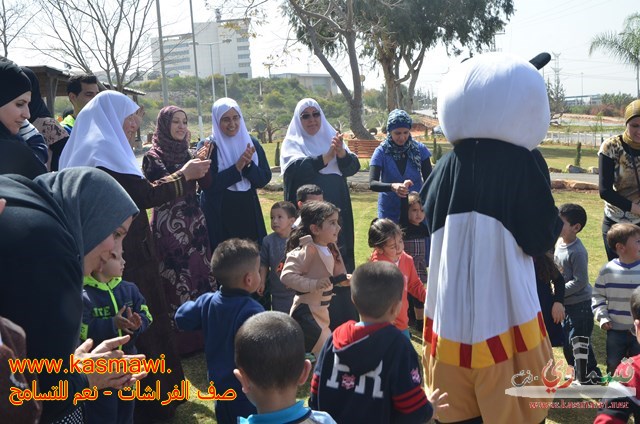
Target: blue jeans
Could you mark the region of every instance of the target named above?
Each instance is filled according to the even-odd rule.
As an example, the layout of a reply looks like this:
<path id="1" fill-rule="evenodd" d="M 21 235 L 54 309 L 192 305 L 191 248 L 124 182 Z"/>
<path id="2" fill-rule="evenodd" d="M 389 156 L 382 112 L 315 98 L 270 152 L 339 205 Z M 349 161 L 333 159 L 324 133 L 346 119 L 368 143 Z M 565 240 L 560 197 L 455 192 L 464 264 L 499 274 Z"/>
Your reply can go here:
<path id="1" fill-rule="evenodd" d="M 607 367 L 607 372 L 613 375 L 617 366 L 621 363 L 622 359 L 631 357 L 640 354 L 640 345 L 637 340 L 636 336 L 627 330 L 607 330 L 606 348 L 607 358 L 606 357 Z"/>
<path id="2" fill-rule="evenodd" d="M 563 350 L 566 361 L 569 365 L 574 366 L 575 362 L 571 341 L 574 337 L 581 336 L 591 338 L 594 322 L 594 318 L 590 299 L 586 301 L 571 305 L 565 305 L 565 318 L 563 324 L 564 341 Z M 589 341 L 586 371 L 586 375 L 582 376 L 576 375 L 576 377 L 582 381 L 593 371 L 600 377 L 601 373 L 597 367 L 597 363 L 591 343 Z M 576 367 L 576 374 L 579 372 Z"/>

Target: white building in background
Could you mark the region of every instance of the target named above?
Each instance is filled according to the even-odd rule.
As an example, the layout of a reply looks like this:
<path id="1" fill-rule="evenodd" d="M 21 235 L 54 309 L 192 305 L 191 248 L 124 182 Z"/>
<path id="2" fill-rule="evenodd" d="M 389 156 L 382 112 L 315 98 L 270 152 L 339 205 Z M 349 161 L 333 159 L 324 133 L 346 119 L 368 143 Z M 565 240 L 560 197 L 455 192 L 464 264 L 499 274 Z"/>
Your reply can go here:
<path id="1" fill-rule="evenodd" d="M 272 74 L 271 78 L 292 78 L 298 80 L 301 85 L 306 88 L 315 92 L 325 95 L 330 94 L 334 95 L 338 93 L 338 89 L 337 85 L 333 79 L 329 74 L 292 73 L 282 73 L 280 74 Z"/>
<path id="2" fill-rule="evenodd" d="M 249 21 L 242 19 L 234 19 L 224 20 L 219 18 L 213 22 L 206 22 L 194 23 L 199 77 L 206 78 L 213 74 L 228 75 L 237 74 L 242 77 L 252 78 L 248 28 Z M 191 33 L 163 36 L 163 44 L 165 69 L 167 76 L 186 75 L 195 75 L 194 56 Z M 154 74 L 159 75 L 160 71 L 160 52 L 158 38 L 151 38 L 152 57 Z"/>

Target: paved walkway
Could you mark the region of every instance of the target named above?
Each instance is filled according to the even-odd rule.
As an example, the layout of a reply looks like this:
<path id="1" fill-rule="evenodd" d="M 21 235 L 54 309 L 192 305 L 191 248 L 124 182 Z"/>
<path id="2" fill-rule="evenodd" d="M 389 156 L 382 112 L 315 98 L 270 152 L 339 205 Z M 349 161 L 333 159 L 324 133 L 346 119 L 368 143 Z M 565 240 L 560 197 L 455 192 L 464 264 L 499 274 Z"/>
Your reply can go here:
<path id="1" fill-rule="evenodd" d="M 552 181 L 576 181 L 598 185 L 598 174 L 580 174 L 558 173 L 550 173 Z M 369 182 L 369 171 L 361 171 L 347 178 L 348 183 L 351 188 L 357 190 L 368 190 Z M 279 171 L 273 171 L 273 176 L 271 181 L 266 188 L 268 190 L 277 191 L 282 190 L 282 178 Z"/>
<path id="2" fill-rule="evenodd" d="M 550 173 L 552 181 L 575 181 L 596 184 L 598 184 L 598 174 L 586 174 Z M 352 189 L 359 190 L 368 190 L 369 178 L 369 171 L 361 171 L 347 179 L 349 185 Z M 279 169 L 273 172 L 273 176 L 271 181 L 265 189 L 273 191 L 278 191 L 282 190 L 282 179 Z M 142 166 L 142 154 L 137 154 L 137 160 L 139 165 Z"/>

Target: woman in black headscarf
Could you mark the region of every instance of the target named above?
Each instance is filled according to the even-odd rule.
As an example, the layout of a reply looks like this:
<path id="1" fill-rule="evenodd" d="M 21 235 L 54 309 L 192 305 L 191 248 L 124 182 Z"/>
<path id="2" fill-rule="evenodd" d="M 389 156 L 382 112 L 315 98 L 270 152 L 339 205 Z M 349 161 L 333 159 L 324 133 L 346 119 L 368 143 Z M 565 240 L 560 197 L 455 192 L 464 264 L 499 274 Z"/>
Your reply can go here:
<path id="1" fill-rule="evenodd" d="M 76 168 L 40 176 L 33 181 L 20 176 L 0 176 L 0 198 L 6 199 L 6 206 L 0 217 L 0 271 L 3 293 L 0 297 L 0 314 L 23 328 L 27 336 L 27 358 L 62 359 L 62 369 L 69 369 L 70 354 L 75 353 L 77 359 L 88 351 L 86 344 L 77 349 L 82 313 L 82 287 L 83 275 L 99 270 L 112 250 L 122 241 L 135 214 L 139 211 L 131 199 L 118 183 L 102 171 L 90 168 Z M 38 375 L 38 388 L 41 393 L 47 393 L 62 380 L 68 383 L 68 395 L 65 400 L 43 402 L 42 422 L 82 422 L 81 406 L 73 404 L 74 394 L 93 386 L 118 388 L 131 381 L 128 375 L 89 374 L 45 371 Z M 122 356 L 121 352 L 112 352 L 111 357 Z"/>
<path id="2" fill-rule="evenodd" d="M 46 172 L 46 167 L 36 156 L 36 152 L 40 154 L 46 153 L 46 146 L 34 146 L 30 148 L 18 134 L 21 128 L 30 115 L 28 105 L 31 98 L 31 84 L 28 78 L 17 65 L 8 60 L 0 60 L 0 174 L 16 173 L 31 178 Z"/>
<path id="3" fill-rule="evenodd" d="M 34 72 L 30 69 L 22 66 L 22 70 L 29 79 L 31 83 L 31 101 L 29 105 L 30 116 L 29 121 L 40 133 L 43 137 L 50 151 L 49 158 L 49 169 L 52 171 L 57 171 L 59 158 L 62 151 L 69 137 L 69 135 L 52 115 L 41 96 L 40 88 L 40 84 Z"/>

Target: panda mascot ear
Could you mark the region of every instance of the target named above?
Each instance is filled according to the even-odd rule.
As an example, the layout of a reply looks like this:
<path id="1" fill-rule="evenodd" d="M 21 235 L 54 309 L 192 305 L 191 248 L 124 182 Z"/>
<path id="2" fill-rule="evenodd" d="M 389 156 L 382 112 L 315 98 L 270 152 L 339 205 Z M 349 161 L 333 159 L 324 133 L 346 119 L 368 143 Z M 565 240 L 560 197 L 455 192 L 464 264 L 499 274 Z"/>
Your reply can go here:
<path id="1" fill-rule="evenodd" d="M 539 70 L 549 63 L 551 59 L 551 57 L 549 53 L 544 52 L 539 54 L 530 60 L 529 62 Z M 465 58 L 459 63 L 463 63 L 471 58 L 472 57 L 467 57 L 469 58 Z"/>
<path id="2" fill-rule="evenodd" d="M 544 52 L 539 54 L 530 60 L 529 62 L 539 70 L 545 66 L 547 64 L 548 64 L 551 59 L 551 57 L 549 53 Z"/>

